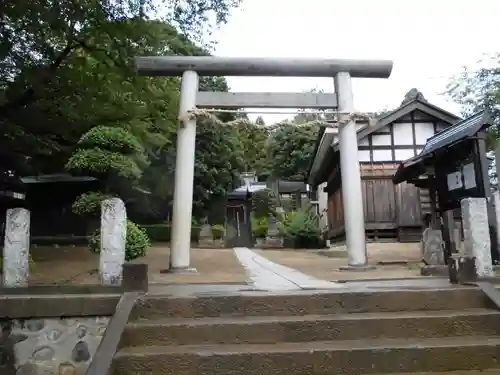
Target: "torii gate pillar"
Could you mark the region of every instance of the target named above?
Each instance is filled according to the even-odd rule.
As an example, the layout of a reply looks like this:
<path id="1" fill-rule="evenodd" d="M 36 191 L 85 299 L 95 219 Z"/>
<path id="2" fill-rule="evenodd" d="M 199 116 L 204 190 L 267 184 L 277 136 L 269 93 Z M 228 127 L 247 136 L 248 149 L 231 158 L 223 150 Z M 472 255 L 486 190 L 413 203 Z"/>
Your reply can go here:
<path id="1" fill-rule="evenodd" d="M 348 270 L 363 270 L 374 267 L 368 266 L 366 244 L 364 216 L 361 179 L 358 152 L 357 133 L 355 121 L 351 120 L 339 128 L 339 143 L 341 170 L 342 196 L 344 211 L 344 218 L 346 238 L 346 242 L 348 253 L 348 266 L 342 268 Z M 337 95 L 338 107 L 338 112 L 354 112 L 352 85 L 350 73 L 344 72 L 338 72 L 335 77 L 334 82 Z"/>
<path id="2" fill-rule="evenodd" d="M 169 272 L 192 272 L 197 270 L 190 267 L 191 229 L 192 221 L 192 207 L 196 141 L 196 118 L 189 118 L 189 110 L 193 110 L 196 105 L 196 98 L 199 86 L 199 78 L 197 72 L 188 70 L 183 73 L 181 84 L 179 111 L 179 122 L 177 138 L 175 179 L 174 184 L 173 217 L 170 250 L 170 257 Z"/>
<path id="3" fill-rule="evenodd" d="M 288 107 L 285 103 L 289 98 L 294 99 L 293 108 L 339 108 L 341 112 L 353 112 L 353 104 L 351 78 L 389 78 L 392 68 L 392 61 L 380 60 L 297 59 L 233 58 L 207 56 L 170 56 L 166 57 L 136 57 L 136 66 L 139 74 L 149 76 L 182 76 L 180 108 L 180 123 L 178 132 L 171 251 L 169 272 L 190 271 L 190 247 L 195 155 L 196 121 L 189 118 L 189 110 L 195 109 L 198 100 L 205 106 L 238 108 L 257 106 L 261 108 Z M 339 130 L 345 223 L 350 269 L 365 269 L 367 263 L 360 175 L 357 153 L 357 138 L 355 122 L 350 121 Z M 217 93 L 218 98 L 198 94 L 198 74 L 204 76 L 270 76 L 293 77 L 334 77 L 336 88 L 337 101 L 331 99 L 331 94 L 315 94 L 251 93 L 229 93 L 221 100 L 221 93 Z"/>

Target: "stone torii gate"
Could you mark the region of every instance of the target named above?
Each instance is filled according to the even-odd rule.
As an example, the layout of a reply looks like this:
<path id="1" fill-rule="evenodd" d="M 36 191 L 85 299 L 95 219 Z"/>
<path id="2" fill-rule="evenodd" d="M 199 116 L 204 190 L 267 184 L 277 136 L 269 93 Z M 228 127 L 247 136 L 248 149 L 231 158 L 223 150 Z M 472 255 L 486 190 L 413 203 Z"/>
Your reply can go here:
<path id="1" fill-rule="evenodd" d="M 152 76 L 182 76 L 179 114 L 180 124 L 178 130 L 171 243 L 170 272 L 194 271 L 190 266 L 190 243 L 195 155 L 196 119 L 190 113 L 197 108 L 297 108 L 336 109 L 342 114 L 348 115 L 354 113 L 351 78 L 388 78 L 392 70 L 393 61 L 320 59 L 272 58 L 233 58 L 206 56 L 170 56 L 166 57 L 137 57 L 135 61 L 139 75 Z M 345 215 L 346 240 L 349 256 L 349 266 L 355 268 L 365 268 L 367 263 L 362 192 L 358 156 L 357 136 L 355 122 L 348 117 L 339 128 L 339 141 L 342 176 L 342 190 Z M 251 93 L 199 92 L 199 76 L 269 76 L 292 77 L 333 77 L 335 86 L 335 94 L 309 93 Z"/>

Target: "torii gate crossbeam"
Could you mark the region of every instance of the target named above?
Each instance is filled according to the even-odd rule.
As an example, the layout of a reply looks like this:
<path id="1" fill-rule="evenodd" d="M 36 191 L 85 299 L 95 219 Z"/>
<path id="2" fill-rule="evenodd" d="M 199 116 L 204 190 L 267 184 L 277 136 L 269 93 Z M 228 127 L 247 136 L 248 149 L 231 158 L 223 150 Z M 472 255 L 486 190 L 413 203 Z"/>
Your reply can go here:
<path id="1" fill-rule="evenodd" d="M 324 59 L 282 58 L 238 58 L 203 56 L 169 56 L 165 57 L 137 57 L 135 61 L 138 74 L 148 76 L 182 76 L 179 117 L 181 121 L 178 132 L 171 244 L 170 272 L 190 271 L 190 247 L 196 129 L 196 120 L 189 116 L 189 111 L 195 109 L 197 104 L 213 104 L 217 108 L 217 100 L 207 100 L 205 92 L 203 100 L 198 98 L 199 76 L 268 76 L 291 77 L 333 77 L 335 85 L 336 101 L 331 99 L 331 108 L 336 108 L 343 113 L 354 112 L 351 78 L 388 78 L 391 74 L 393 62 L 385 60 L 354 60 Z M 358 155 L 356 128 L 354 121 L 350 121 L 339 129 L 339 141 L 342 177 L 344 213 L 348 254 L 348 263 L 351 268 L 362 269 L 367 267 L 363 204 Z M 268 93 L 252 94 L 245 93 L 250 100 L 248 104 L 240 107 L 250 107 L 257 102 L 261 108 L 272 107 L 284 107 L 284 94 L 272 95 Z M 294 94 L 295 108 L 309 108 L 313 102 L 317 107 L 325 108 L 328 97 Z M 240 100 L 245 96 L 241 94 L 233 98 L 229 95 L 221 96 L 220 107 L 229 106 L 228 102 Z"/>

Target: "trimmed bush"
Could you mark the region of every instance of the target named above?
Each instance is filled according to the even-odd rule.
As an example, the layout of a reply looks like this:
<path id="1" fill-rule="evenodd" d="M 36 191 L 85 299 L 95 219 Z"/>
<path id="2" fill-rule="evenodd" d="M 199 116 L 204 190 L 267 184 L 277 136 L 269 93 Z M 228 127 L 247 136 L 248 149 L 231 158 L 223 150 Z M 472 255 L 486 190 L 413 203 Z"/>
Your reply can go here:
<path id="1" fill-rule="evenodd" d="M 252 232 L 256 239 L 257 238 L 265 238 L 267 235 L 269 222 L 268 217 L 253 217 L 252 220 Z"/>
<path id="2" fill-rule="evenodd" d="M 225 233 L 225 229 L 223 225 L 219 224 L 215 224 L 217 225 L 212 226 L 212 232 L 214 241 L 215 240 L 219 240 L 223 238 Z"/>
<path id="3" fill-rule="evenodd" d="M 151 241 L 156 242 L 171 242 L 171 226 L 168 224 L 153 224 L 151 225 L 144 225 L 143 227 L 146 232 L 151 240 Z M 192 226 L 191 231 L 191 242 L 198 242 L 199 238 L 199 234 L 202 228 L 198 226 Z"/>
<path id="4" fill-rule="evenodd" d="M 151 240 L 151 241 L 156 242 L 169 242 L 170 240 L 171 233 L 171 229 L 170 225 L 166 224 L 153 224 L 151 225 L 143 225 L 143 227 L 146 232 Z"/>

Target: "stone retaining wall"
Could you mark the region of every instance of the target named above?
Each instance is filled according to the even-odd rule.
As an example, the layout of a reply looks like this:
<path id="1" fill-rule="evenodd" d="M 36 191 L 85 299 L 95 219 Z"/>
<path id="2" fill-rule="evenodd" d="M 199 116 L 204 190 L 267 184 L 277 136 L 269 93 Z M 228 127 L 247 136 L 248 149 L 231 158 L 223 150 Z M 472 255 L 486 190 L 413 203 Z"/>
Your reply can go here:
<path id="1" fill-rule="evenodd" d="M 0 335 L 0 375 L 84 375 L 101 341 L 109 321 L 110 317 L 83 317 L 79 318 L 20 319 L 0 321 L 2 331 Z"/>

